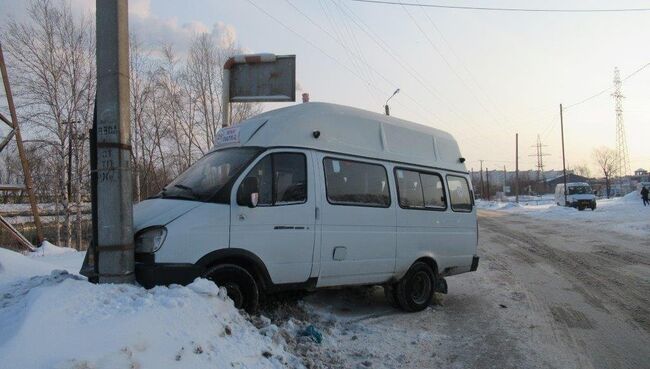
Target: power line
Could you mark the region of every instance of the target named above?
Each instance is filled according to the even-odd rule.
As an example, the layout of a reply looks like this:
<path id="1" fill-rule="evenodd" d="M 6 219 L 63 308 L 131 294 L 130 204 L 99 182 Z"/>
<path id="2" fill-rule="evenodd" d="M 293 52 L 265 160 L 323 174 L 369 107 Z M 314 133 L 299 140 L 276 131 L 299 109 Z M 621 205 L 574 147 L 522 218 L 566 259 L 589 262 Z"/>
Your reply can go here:
<path id="1" fill-rule="evenodd" d="M 456 59 L 463 69 L 467 74 L 478 90 L 483 94 L 485 99 L 491 104 L 498 114 L 502 116 L 504 120 L 508 120 L 507 118 L 491 98 L 485 91 L 479 83 L 474 75 L 469 69 L 466 64 L 461 57 L 457 53 L 452 45 L 447 39 L 441 30 L 433 20 L 429 14 L 430 13 L 425 11 L 424 14 L 433 28 L 434 28 L 439 35 L 444 44 L 445 44 L 451 53 Z M 421 5 L 420 1 L 416 0 L 419 5 Z"/>
<path id="2" fill-rule="evenodd" d="M 259 6 L 252 0 L 246 0 L 258 10 L 292 33 L 300 38 L 311 46 L 342 67 L 359 79 L 365 83 L 369 83 L 374 87 L 378 89 L 375 85 L 365 80 L 347 65 L 331 55 L 313 42 L 287 25 L 264 9 Z M 428 114 L 435 117 L 442 122 L 437 116 L 436 113 L 429 110 L 407 93 L 403 92 L 402 94 L 411 100 L 421 109 Z M 338 43 L 337 39 L 319 25 L 314 22 L 307 16 L 303 12 L 302 14 L 316 26 Z M 397 85 L 388 79 L 382 74 L 377 71 L 370 65 L 368 67 L 385 81 L 392 86 Z M 429 117 L 421 113 L 419 114 L 428 121 Z M 345 48 L 342 44 L 341 46 Z"/>
<path id="3" fill-rule="evenodd" d="M 415 17 L 411 13 L 406 6 L 401 6 L 405 12 L 411 19 L 413 23 L 431 46 L 435 52 L 439 55 L 447 66 L 475 100 L 477 101 L 483 110 L 490 115 L 493 120 L 494 120 L 498 125 L 499 121 L 492 113 L 483 103 L 474 92 L 462 78 L 446 57 L 431 39 L 427 33 L 423 29 L 420 25 Z"/>
<path id="4" fill-rule="evenodd" d="M 464 10 L 489 11 L 516 12 L 536 12 L 540 13 L 547 12 L 578 13 L 594 13 L 617 12 L 645 12 L 650 11 L 650 8 L 628 8 L 592 9 L 550 9 L 528 8 L 513 8 L 491 7 L 461 6 L 434 4 L 428 4 L 406 3 L 390 1 L 370 0 L 350 0 L 350 1 L 370 4 L 391 5 L 399 5 L 417 7 Z"/>
<path id="5" fill-rule="evenodd" d="M 572 104 L 563 107 L 563 111 L 567 111 L 569 109 L 587 102 L 606 93 L 611 90 L 615 88 L 615 86 L 610 86 L 584 99 Z M 626 81 L 645 69 L 650 66 L 650 63 L 646 63 L 619 81 L 622 82 Z M 545 139 L 557 126 L 553 120 L 549 124 L 542 135 L 542 139 Z M 557 118 L 558 114 L 555 114 L 553 119 Z"/>
<path id="6" fill-rule="evenodd" d="M 447 101 L 437 89 L 431 84 L 427 83 L 419 73 L 412 67 L 405 62 L 401 60 L 388 44 L 380 37 L 374 34 L 368 25 L 348 7 L 343 3 L 339 3 L 334 0 L 329 0 L 336 5 L 345 7 L 344 14 L 351 19 L 356 26 L 363 31 L 366 35 L 401 67 L 405 71 L 417 82 L 432 96 L 444 104 L 449 111 L 463 121 L 477 130 L 481 129 L 471 121 L 460 114 L 455 108 L 453 104 Z M 440 118 L 437 119 L 442 122 Z"/>
<path id="7" fill-rule="evenodd" d="M 597 97 L 615 88 L 614 87 L 613 85 L 602 90 L 597 93 L 586 98 L 576 103 L 564 107 L 564 112 L 568 109 L 584 103 Z M 643 70 L 649 66 L 650 66 L 650 63 L 647 63 L 636 70 L 621 80 L 621 82 L 623 82 L 627 80 Z"/>

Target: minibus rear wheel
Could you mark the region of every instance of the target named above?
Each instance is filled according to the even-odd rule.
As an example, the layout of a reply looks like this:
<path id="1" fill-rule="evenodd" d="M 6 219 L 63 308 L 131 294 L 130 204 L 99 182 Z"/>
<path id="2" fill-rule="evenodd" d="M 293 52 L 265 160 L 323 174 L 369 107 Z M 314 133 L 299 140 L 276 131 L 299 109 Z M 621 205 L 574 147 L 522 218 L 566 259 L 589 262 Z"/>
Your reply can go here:
<path id="1" fill-rule="evenodd" d="M 414 263 L 404 277 L 397 283 L 396 290 L 396 294 L 398 304 L 404 311 L 415 312 L 423 310 L 429 306 L 434 296 L 436 281 L 434 273 L 431 267 L 425 263 L 419 261 Z"/>
<path id="2" fill-rule="evenodd" d="M 239 309 L 243 309 L 249 313 L 253 314 L 257 311 L 259 300 L 259 290 L 256 282 L 253 276 L 245 269 L 237 265 L 231 264 L 222 264 L 210 268 L 206 273 L 207 279 L 211 280 L 217 284 L 217 286 L 226 288 L 228 296 L 233 300 L 235 308 Z"/>

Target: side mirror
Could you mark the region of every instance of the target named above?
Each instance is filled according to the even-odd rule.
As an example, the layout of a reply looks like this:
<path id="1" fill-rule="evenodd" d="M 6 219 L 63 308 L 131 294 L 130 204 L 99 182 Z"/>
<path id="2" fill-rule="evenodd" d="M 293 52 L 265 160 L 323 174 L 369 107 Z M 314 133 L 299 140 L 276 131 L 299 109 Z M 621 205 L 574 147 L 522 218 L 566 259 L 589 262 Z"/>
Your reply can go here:
<path id="1" fill-rule="evenodd" d="M 243 180 L 240 189 L 238 193 L 238 204 L 248 206 L 249 208 L 253 208 L 257 206 L 259 199 L 259 185 L 257 177 L 248 177 Z"/>

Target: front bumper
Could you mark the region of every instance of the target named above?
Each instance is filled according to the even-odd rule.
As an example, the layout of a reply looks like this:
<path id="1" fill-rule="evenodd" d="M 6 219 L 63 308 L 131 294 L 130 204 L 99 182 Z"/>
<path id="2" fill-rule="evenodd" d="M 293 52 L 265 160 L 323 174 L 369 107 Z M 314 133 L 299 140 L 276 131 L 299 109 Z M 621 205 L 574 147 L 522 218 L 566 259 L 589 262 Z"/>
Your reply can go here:
<path id="1" fill-rule="evenodd" d="M 478 269 L 479 261 L 480 257 L 476 255 L 474 256 L 473 257 L 472 262 L 470 270 L 472 272 L 477 270 Z"/>
<path id="2" fill-rule="evenodd" d="M 175 284 L 186 285 L 192 283 L 195 279 L 203 274 L 205 268 L 189 263 L 136 263 L 135 268 L 135 274 L 137 282 L 145 288 L 151 288 L 155 286 Z"/>
<path id="3" fill-rule="evenodd" d="M 577 200 L 577 201 L 570 203 L 571 207 L 576 208 L 587 208 L 594 207 L 596 206 L 596 202 L 591 200 Z"/>

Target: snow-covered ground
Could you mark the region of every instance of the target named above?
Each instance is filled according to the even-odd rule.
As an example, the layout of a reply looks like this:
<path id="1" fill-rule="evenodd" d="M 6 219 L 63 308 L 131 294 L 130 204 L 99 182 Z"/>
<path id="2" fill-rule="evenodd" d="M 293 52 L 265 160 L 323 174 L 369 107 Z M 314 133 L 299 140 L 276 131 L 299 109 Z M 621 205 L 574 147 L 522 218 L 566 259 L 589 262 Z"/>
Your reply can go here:
<path id="1" fill-rule="evenodd" d="M 596 212 L 557 207 L 546 199 L 527 199 L 525 204 L 480 202 L 479 271 L 448 278 L 449 295 L 437 295 L 436 304 L 419 313 L 405 313 L 390 306 L 384 299 L 381 287 L 320 290 L 305 297 L 278 297 L 262 306 L 262 316 L 250 317 L 235 310 L 226 296 L 209 281 L 199 280 L 188 286 L 159 287 L 149 290 L 129 285 L 92 285 L 76 274 L 85 254 L 49 244 L 26 256 L 0 248 L 0 369 L 21 368 L 95 369 L 104 368 L 341 368 L 350 369 L 429 368 L 645 368 L 650 354 L 650 310 L 647 297 L 650 293 L 650 208 L 631 197 L 599 201 Z M 304 332 L 310 325 L 322 335 L 322 342 Z"/>
<path id="2" fill-rule="evenodd" d="M 597 200 L 597 207 L 594 212 L 589 209 L 582 211 L 568 207 L 557 206 L 552 197 L 546 197 L 535 199 L 520 200 L 519 204 L 512 202 L 478 201 L 477 206 L 481 209 L 502 211 L 539 219 L 572 223 L 602 230 L 644 237 L 650 237 L 650 206 L 644 207 L 638 192 L 633 192 L 623 197 Z"/>
<path id="3" fill-rule="evenodd" d="M 55 368 L 61 369 L 168 368 L 303 368 L 298 359 L 285 351 L 282 339 L 256 327 L 235 309 L 225 293 L 208 280 L 198 279 L 187 287 L 176 286 L 159 287 L 149 290 L 133 285 L 93 285 L 76 274 L 85 254 L 50 245 L 26 256 L 0 248 L 0 369 Z"/>

